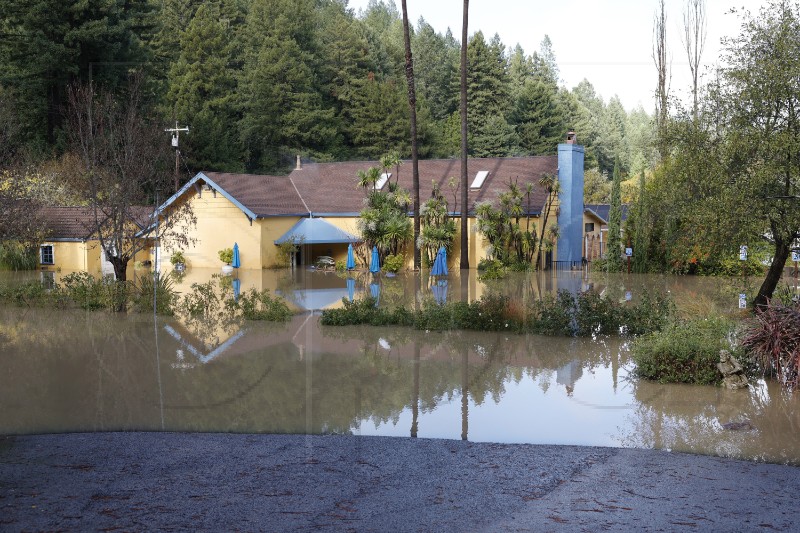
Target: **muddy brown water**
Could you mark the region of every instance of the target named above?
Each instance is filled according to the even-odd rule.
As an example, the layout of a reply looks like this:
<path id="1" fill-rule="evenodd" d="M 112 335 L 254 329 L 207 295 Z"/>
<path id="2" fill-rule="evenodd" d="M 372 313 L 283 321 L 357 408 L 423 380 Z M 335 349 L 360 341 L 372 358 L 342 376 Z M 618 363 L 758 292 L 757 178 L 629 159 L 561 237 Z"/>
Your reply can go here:
<path id="1" fill-rule="evenodd" d="M 615 336 L 579 339 L 479 332 L 424 332 L 406 328 L 328 327 L 319 325 L 319 309 L 342 304 L 340 299 L 378 293 L 381 305 L 412 304 L 425 298 L 475 299 L 489 291 L 500 291 L 523 300 L 556 290 L 597 290 L 621 301 L 635 301 L 643 290 L 669 291 L 682 313 L 737 313 L 738 293 L 752 289 L 755 281 L 656 276 L 611 276 L 571 272 L 514 276 L 498 282 L 483 283 L 473 275 L 450 274 L 445 283 L 422 276 L 372 277 L 366 273 L 343 276 L 332 273 L 245 271 L 238 274 L 240 288 L 268 288 L 286 298 L 298 312 L 286 325 L 255 322 L 215 323 L 203 328 L 175 317 L 0 306 L 0 434 L 19 434 L 117 430 L 285 433 L 333 433 L 462 439 L 493 442 L 613 446 L 663 449 L 800 465 L 800 400 L 771 381 L 759 380 L 746 390 L 732 391 L 710 386 L 664 385 L 634 379 L 628 339 Z M 211 272 L 191 271 L 175 285 L 182 292 L 211 277 Z M 41 274 L 5 275 L 0 283 L 35 278 Z"/>

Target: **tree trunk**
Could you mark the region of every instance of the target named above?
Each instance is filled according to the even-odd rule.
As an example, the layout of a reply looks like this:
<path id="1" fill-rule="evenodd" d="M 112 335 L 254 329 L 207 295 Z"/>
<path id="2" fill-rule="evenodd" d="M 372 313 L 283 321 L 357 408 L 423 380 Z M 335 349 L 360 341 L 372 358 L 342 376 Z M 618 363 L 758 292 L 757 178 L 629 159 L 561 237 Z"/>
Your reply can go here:
<path id="1" fill-rule="evenodd" d="M 420 192 L 418 158 L 417 126 L 416 107 L 415 84 L 413 65 L 406 0 L 402 0 L 402 8 L 405 51 L 405 71 L 407 80 L 410 115 L 410 127 L 412 154 L 413 204 L 414 216 L 414 239 L 413 243 L 414 257 L 414 269 L 418 270 L 421 265 L 420 249 L 418 243 L 420 232 Z"/>
<path id="2" fill-rule="evenodd" d="M 759 292 L 754 302 L 754 307 L 756 311 L 763 309 L 771 298 L 781 278 L 787 260 L 791 252 L 790 243 L 782 238 L 775 236 L 775 253 L 772 262 L 765 278 L 759 290 Z"/>
<path id="3" fill-rule="evenodd" d="M 461 103 L 460 108 L 461 124 L 461 229 L 460 242 L 461 246 L 460 269 L 469 269 L 468 236 L 468 193 L 469 189 L 467 164 L 468 146 L 467 136 L 468 132 L 467 123 L 467 56 L 468 34 L 468 14 L 469 0 L 463 0 L 463 17 L 461 51 Z"/>

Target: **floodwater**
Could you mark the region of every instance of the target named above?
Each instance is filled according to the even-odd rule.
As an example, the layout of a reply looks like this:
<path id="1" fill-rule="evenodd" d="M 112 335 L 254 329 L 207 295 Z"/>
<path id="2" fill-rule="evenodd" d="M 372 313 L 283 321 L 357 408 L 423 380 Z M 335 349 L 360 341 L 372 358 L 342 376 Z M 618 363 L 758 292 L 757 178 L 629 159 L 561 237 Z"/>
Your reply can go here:
<path id="1" fill-rule="evenodd" d="M 341 305 L 341 299 L 377 294 L 381 305 L 408 305 L 425 298 L 445 300 L 474 299 L 494 289 L 525 300 L 561 288 L 577 291 L 591 287 L 623 302 L 636 299 L 643 289 L 669 291 L 683 313 L 737 312 L 738 294 L 758 286 L 751 280 L 645 276 L 611 276 L 568 272 L 513 276 L 506 280 L 487 283 L 453 272 L 445 284 L 414 275 L 374 278 L 364 273 L 348 277 L 329 273 L 245 271 L 238 273 L 237 287 L 268 288 L 286 298 L 300 312 L 287 324 L 248 322 L 195 324 L 172 317 L 0 306 L 0 434 L 127 430 L 231 432 L 328 433 L 459 439 L 513 443 L 563 444 L 655 448 L 800 465 L 800 396 L 782 391 L 774 382 L 758 381 L 747 390 L 729 391 L 717 387 L 657 384 L 634 379 L 627 340 L 617 337 L 578 339 L 480 332 L 425 332 L 404 328 L 320 326 L 318 309 Z M 196 271 L 177 281 L 176 288 L 185 293 L 193 282 L 206 281 L 212 273 Z M 749 422 L 745 429 L 724 429 L 729 422 Z"/>

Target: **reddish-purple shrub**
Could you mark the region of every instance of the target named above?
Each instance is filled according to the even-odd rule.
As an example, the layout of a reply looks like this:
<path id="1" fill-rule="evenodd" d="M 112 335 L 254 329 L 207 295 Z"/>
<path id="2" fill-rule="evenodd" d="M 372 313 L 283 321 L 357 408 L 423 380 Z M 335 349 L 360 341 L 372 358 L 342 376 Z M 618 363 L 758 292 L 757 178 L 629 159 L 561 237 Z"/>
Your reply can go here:
<path id="1" fill-rule="evenodd" d="M 793 390 L 800 387 L 800 307 L 770 303 L 766 308 L 759 312 L 747 325 L 741 344 L 747 351 L 753 355 L 757 363 L 767 372 L 771 372 L 788 388 Z"/>

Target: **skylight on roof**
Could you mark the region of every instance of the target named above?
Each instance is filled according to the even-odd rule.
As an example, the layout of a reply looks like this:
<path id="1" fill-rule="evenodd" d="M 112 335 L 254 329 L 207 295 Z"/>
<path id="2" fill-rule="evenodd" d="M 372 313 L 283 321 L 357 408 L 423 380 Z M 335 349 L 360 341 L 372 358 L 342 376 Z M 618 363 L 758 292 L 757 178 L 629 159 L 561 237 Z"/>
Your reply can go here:
<path id="1" fill-rule="evenodd" d="M 470 187 L 472 189 L 478 189 L 482 186 L 488 175 L 490 171 L 479 171 L 477 174 Z"/>
<path id="2" fill-rule="evenodd" d="M 375 188 L 379 190 L 383 188 L 383 187 L 391 176 L 391 173 L 383 173 L 380 177 L 376 183 Z"/>

